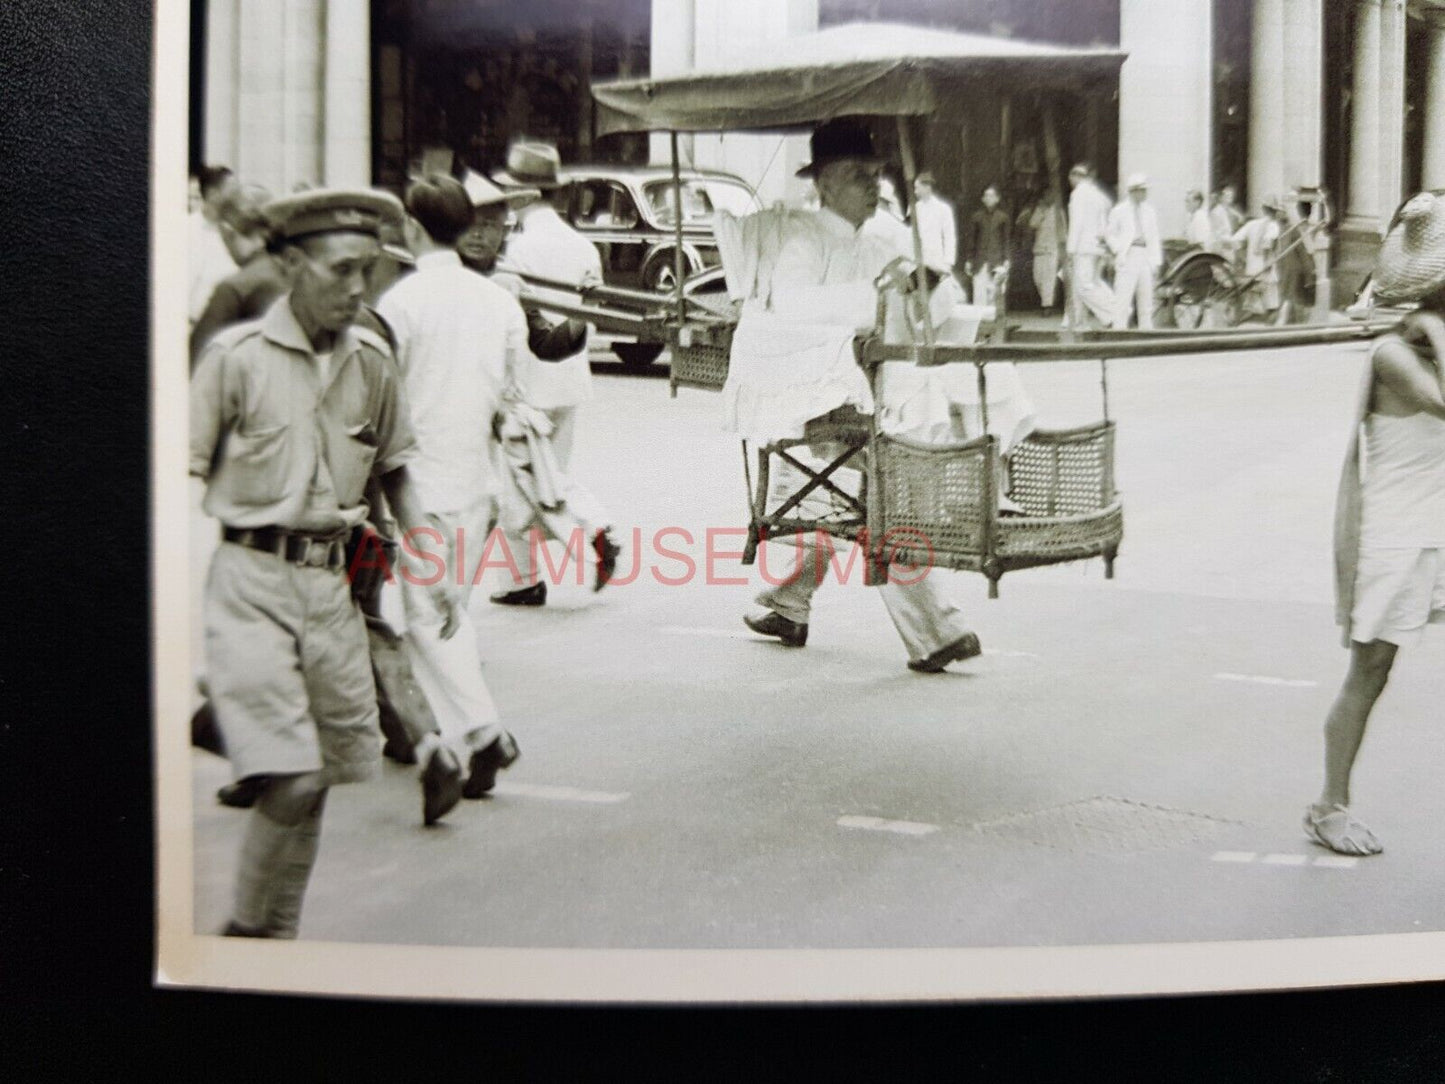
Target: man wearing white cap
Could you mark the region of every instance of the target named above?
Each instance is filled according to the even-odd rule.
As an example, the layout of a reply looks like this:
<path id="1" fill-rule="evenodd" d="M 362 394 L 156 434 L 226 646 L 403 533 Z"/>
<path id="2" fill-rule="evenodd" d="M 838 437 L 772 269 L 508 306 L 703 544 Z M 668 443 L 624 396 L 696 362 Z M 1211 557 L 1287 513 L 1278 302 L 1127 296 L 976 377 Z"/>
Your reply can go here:
<path id="1" fill-rule="evenodd" d="M 1105 239 L 1115 261 L 1114 309 L 1112 327 L 1117 330 L 1127 329 L 1132 312 L 1137 308 L 1138 326 L 1141 330 L 1152 329 L 1156 275 L 1163 261 L 1162 243 L 1155 209 L 1147 200 L 1148 179 L 1143 173 L 1133 173 L 1127 180 L 1127 196 L 1112 209 L 1107 220 Z"/>
<path id="2" fill-rule="evenodd" d="M 561 173 L 559 152 L 551 144 L 517 142 L 509 148 L 505 168 L 492 178 L 505 190 L 537 189 L 543 198 L 518 208 L 518 229 L 507 241 L 507 264 L 513 270 L 577 287 L 603 284 L 601 258 L 595 246 L 563 221 L 553 203 L 565 198 L 568 179 Z M 585 343 L 575 354 L 556 363 L 531 364 L 522 386 L 522 399 L 545 414 L 551 426 L 551 445 L 560 471 L 569 473 L 579 406 L 592 398 L 592 382 L 588 353 Z M 493 595 L 491 601 L 506 605 L 540 606 L 546 602 L 546 583 L 539 581 L 530 539 L 510 534 L 507 538 L 521 574 L 512 588 Z M 606 515 L 596 511 L 588 518 L 601 525 L 589 540 L 597 560 L 595 587 L 600 588 L 611 578 L 619 550 L 605 525 Z M 569 294 L 561 300 L 576 300 Z"/>

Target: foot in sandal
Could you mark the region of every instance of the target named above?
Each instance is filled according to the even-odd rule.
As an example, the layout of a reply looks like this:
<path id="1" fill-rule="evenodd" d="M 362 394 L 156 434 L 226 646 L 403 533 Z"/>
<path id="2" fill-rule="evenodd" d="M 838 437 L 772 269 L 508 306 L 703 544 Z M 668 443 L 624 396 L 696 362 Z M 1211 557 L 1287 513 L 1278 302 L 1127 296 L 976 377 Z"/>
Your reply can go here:
<path id="1" fill-rule="evenodd" d="M 1354 817 L 1346 807 L 1340 804 L 1326 805 L 1313 804 L 1307 809 L 1303 824 L 1306 835 L 1320 845 L 1339 854 L 1353 856 L 1368 856 L 1381 853 L 1383 848 L 1371 831 Z"/>

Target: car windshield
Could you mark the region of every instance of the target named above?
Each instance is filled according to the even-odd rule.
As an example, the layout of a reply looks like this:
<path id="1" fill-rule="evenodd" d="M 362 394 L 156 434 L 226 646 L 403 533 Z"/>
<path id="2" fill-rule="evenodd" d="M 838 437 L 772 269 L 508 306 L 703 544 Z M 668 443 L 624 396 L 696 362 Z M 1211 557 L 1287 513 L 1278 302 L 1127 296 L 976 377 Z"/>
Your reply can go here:
<path id="1" fill-rule="evenodd" d="M 717 210 L 726 210 L 735 215 L 749 214 L 759 209 L 758 201 L 750 189 L 742 182 L 717 178 L 693 178 L 682 181 L 683 224 L 706 225 Z M 669 178 L 644 184 L 644 192 L 656 218 L 661 222 L 671 224 L 675 221 L 673 184 Z"/>

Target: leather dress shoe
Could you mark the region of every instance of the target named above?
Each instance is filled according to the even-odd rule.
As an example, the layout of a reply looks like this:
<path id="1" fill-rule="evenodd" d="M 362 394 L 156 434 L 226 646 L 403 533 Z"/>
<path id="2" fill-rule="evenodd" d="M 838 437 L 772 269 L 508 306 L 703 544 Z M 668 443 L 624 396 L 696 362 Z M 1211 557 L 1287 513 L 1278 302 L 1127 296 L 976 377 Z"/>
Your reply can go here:
<path id="1" fill-rule="evenodd" d="M 744 616 L 744 622 L 751 630 L 762 635 L 778 637 L 785 646 L 802 647 L 806 644 L 809 624 L 794 622 L 773 611 L 769 611 L 759 618 L 750 615 Z"/>
<path id="2" fill-rule="evenodd" d="M 461 799 L 463 784 L 461 767 L 454 753 L 444 747 L 438 747 L 433 752 L 421 774 L 421 786 L 423 797 L 423 817 L 425 826 L 431 826 L 453 809 Z"/>
<path id="3" fill-rule="evenodd" d="M 593 547 L 597 557 L 597 566 L 593 592 L 599 591 L 609 583 L 616 570 L 617 559 L 622 549 L 613 540 L 609 530 L 603 529 L 596 532 L 593 539 Z"/>
<path id="4" fill-rule="evenodd" d="M 266 781 L 264 776 L 254 776 L 222 786 L 217 793 L 217 799 L 219 803 L 231 808 L 246 809 L 253 807 L 258 799 Z"/>
<path id="5" fill-rule="evenodd" d="M 255 929 L 243 926 L 232 919 L 221 932 L 221 937 L 270 938 L 270 933 L 264 929 Z"/>
<path id="6" fill-rule="evenodd" d="M 970 632 L 921 660 L 910 660 L 907 665 L 910 670 L 922 673 L 935 673 L 942 672 L 950 662 L 964 660 L 981 655 L 981 647 L 977 635 Z"/>
<path id="7" fill-rule="evenodd" d="M 504 731 L 484 748 L 473 753 L 469 762 L 469 776 L 462 791 L 463 797 L 474 800 L 482 798 L 494 788 L 498 772 L 511 766 L 521 756 L 516 741 L 509 732 Z"/>
<path id="8" fill-rule="evenodd" d="M 539 581 L 532 586 L 511 591 L 496 593 L 490 596 L 490 600 L 493 604 L 512 606 L 541 606 L 545 604 L 547 595 L 546 582 Z"/>
<path id="9" fill-rule="evenodd" d="M 383 746 L 382 753 L 384 757 L 402 765 L 415 765 L 417 761 L 414 751 L 410 747 L 388 737 Z"/>

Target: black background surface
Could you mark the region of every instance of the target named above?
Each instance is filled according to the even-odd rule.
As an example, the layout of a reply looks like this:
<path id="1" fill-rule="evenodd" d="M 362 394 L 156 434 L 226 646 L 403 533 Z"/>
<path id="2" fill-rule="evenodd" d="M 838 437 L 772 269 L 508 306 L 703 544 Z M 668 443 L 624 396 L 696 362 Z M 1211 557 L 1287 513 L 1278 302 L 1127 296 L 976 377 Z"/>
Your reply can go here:
<path id="1" fill-rule="evenodd" d="M 133 1066 L 160 1080 L 247 1077 L 265 1082 L 390 1078 L 540 1079 L 545 1068 L 588 1076 L 814 1080 L 842 1069 L 887 1080 L 939 1075 L 983 1079 L 1427 1080 L 1445 1078 L 1442 984 L 1279 995 L 893 1009 L 608 1009 L 458 1006 L 160 991 L 151 989 L 153 884 L 150 735 L 148 407 L 148 216 L 151 8 L 138 0 L 92 3 L 0 1 L 0 335 L 1 483 L 9 516 L 5 651 L 0 666 L 0 982 L 0 1066 L 12 1081 L 86 1065 L 85 1079 L 108 1079 Z"/>

